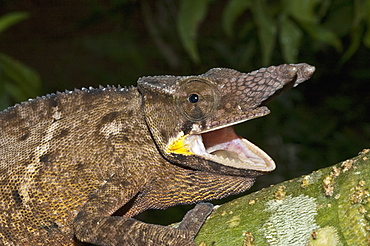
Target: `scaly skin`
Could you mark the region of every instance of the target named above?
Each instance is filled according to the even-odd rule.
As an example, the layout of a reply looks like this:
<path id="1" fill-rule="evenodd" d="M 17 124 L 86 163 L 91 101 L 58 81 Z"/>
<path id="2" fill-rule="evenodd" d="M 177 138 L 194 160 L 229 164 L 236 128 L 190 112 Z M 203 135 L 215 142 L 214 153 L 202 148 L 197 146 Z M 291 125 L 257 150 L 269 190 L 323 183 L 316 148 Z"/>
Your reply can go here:
<path id="1" fill-rule="evenodd" d="M 209 204 L 199 204 L 186 215 L 178 228 L 147 224 L 130 218 L 148 208 L 165 208 L 178 204 L 188 204 L 221 198 L 247 190 L 253 183 L 256 176 L 273 170 L 275 165 L 271 158 L 257 147 L 236 135 L 231 125 L 265 115 L 269 112 L 264 103 L 283 90 L 296 85 L 310 78 L 315 69 L 307 64 L 285 65 L 265 68 L 246 74 L 234 70 L 218 68 L 198 76 L 161 76 L 139 78 L 138 87 L 122 88 L 111 87 L 95 89 L 91 88 L 49 95 L 25 102 L 0 112 L 0 245 L 74 245 L 79 241 L 102 245 L 195 245 L 193 239 L 213 207 Z M 124 217 L 111 215 L 123 206 Z"/>

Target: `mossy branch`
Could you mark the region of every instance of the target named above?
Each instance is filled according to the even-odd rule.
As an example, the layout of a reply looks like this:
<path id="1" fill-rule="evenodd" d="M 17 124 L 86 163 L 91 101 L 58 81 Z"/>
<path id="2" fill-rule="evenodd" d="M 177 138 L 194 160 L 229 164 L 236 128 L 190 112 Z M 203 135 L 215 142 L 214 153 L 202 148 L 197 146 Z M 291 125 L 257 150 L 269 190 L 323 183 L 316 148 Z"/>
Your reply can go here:
<path id="1" fill-rule="evenodd" d="M 199 246 L 206 246 L 236 245 L 240 246 L 287 245 L 303 246 L 310 245 L 370 245 L 370 150 L 365 150 L 356 157 L 327 168 L 321 169 L 312 173 L 259 191 L 234 200 L 217 208 L 210 217 L 200 231 L 196 239 Z"/>

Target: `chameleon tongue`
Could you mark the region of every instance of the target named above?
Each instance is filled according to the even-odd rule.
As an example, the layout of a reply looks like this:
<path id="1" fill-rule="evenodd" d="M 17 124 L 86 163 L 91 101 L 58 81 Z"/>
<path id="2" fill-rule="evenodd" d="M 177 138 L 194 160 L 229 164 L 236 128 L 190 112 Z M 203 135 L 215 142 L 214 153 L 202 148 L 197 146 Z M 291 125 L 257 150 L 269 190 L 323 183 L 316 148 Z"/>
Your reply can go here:
<path id="1" fill-rule="evenodd" d="M 206 149 L 207 149 L 219 144 L 232 141 L 232 140 L 240 138 L 235 132 L 232 126 L 228 126 L 230 127 L 227 127 L 212 131 L 200 134 L 202 135 L 203 143 Z"/>

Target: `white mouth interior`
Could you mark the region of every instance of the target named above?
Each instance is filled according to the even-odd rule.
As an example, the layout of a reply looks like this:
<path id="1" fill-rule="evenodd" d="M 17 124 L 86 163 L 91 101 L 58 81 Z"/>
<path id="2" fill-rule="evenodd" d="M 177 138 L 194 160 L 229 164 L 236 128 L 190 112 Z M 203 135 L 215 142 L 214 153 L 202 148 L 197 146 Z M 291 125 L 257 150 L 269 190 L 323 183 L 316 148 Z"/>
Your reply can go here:
<path id="1" fill-rule="evenodd" d="M 268 156 L 265 152 L 249 141 L 236 135 L 232 126 L 231 126 L 201 134 L 196 134 L 188 135 L 185 139 L 186 144 L 191 152 L 196 155 L 198 155 L 210 160 L 226 165 L 242 169 L 247 169 L 259 171 L 271 171 L 275 169 L 275 164 L 271 157 Z"/>

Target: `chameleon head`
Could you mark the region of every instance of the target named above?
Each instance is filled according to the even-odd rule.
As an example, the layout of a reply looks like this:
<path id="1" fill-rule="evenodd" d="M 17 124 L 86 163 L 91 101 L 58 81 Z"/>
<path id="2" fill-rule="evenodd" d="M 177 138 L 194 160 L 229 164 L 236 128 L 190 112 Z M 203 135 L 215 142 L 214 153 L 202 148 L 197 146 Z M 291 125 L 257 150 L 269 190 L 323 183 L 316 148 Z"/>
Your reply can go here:
<path id="1" fill-rule="evenodd" d="M 139 79 L 138 86 L 143 98 L 144 111 L 145 119 L 159 149 L 166 159 L 175 163 L 181 163 L 192 169 L 236 175 L 258 175 L 262 172 L 267 172 L 275 169 L 275 163 L 266 153 L 249 141 L 235 134 L 233 125 L 268 114 L 269 110 L 264 104 L 274 96 L 310 78 L 316 68 L 307 64 L 303 64 L 273 66 L 257 70 L 247 74 L 230 69 L 220 68 L 211 69 L 203 75 L 186 77 L 174 76 L 167 76 L 145 77 Z"/>

